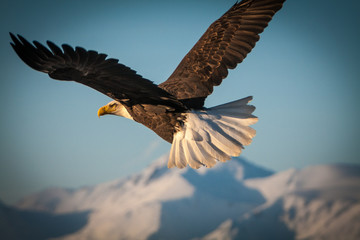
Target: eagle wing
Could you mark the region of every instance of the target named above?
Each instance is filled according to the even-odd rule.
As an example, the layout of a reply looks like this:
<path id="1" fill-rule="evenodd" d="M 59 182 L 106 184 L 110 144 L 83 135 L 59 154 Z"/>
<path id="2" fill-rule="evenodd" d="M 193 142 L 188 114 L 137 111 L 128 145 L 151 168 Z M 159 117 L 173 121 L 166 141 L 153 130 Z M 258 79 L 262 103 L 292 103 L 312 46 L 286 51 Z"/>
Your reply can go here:
<path id="1" fill-rule="evenodd" d="M 203 98 L 211 94 L 214 86 L 220 85 L 222 81 L 228 74 L 228 69 L 234 69 L 246 56 L 253 48 L 259 39 L 259 35 L 264 29 L 277 11 L 281 9 L 282 5 L 285 0 L 245 0 L 234 5 L 221 17 L 210 26 L 200 39 L 180 63 L 171 76 L 164 82 L 158 86 L 180 99 Z"/>
<path id="2" fill-rule="evenodd" d="M 92 50 L 88 51 L 80 47 L 73 48 L 66 44 L 62 44 L 62 49 L 49 41 L 47 42 L 49 49 L 35 40 L 32 44 L 18 34 L 18 38 L 10 33 L 11 37 L 13 41 L 12 46 L 21 59 L 28 65 L 34 69 L 48 74 L 52 78 L 57 80 L 74 81 L 88 86 L 108 96 L 129 106 L 137 104 L 147 104 L 162 105 L 174 107 L 182 107 L 182 104 L 173 96 L 157 86 L 157 85 L 139 75 L 135 71 L 124 65 L 119 63 L 117 59 L 107 58 L 107 54 L 102 54 Z"/>

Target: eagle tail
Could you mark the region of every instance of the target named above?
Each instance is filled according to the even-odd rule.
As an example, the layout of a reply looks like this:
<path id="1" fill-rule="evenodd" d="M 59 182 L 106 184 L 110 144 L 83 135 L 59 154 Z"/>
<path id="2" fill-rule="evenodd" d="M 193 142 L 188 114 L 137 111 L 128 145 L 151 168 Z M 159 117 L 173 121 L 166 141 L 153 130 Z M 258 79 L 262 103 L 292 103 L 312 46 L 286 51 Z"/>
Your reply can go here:
<path id="1" fill-rule="evenodd" d="M 225 162 L 233 156 L 239 156 L 245 145 L 249 145 L 257 132 L 249 126 L 257 122 L 258 118 L 252 115 L 255 107 L 247 104 L 252 100 L 252 96 L 214 107 L 204 110 L 198 110 L 185 113 L 186 118 L 182 127 L 174 135 L 168 163 L 169 168 L 173 167 L 184 168 L 187 164 L 196 169 L 202 166 L 213 167 L 217 161 Z"/>

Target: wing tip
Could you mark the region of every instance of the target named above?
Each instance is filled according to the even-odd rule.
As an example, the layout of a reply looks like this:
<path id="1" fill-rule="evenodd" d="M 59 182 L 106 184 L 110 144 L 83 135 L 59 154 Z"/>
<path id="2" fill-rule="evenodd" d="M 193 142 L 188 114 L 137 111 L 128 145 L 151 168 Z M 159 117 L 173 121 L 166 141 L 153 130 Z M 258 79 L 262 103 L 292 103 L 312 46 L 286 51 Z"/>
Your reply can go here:
<path id="1" fill-rule="evenodd" d="M 16 46 L 17 44 L 21 44 L 21 43 L 17 36 L 11 32 L 9 32 L 9 34 L 11 38 L 12 42 L 10 42 L 11 44 Z"/>

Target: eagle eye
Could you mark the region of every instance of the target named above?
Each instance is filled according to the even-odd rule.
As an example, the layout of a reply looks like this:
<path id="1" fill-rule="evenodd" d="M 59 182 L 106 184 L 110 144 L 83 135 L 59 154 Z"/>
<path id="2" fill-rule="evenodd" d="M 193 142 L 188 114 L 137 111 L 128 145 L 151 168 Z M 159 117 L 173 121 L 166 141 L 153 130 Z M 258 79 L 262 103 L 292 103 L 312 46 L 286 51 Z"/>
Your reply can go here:
<path id="1" fill-rule="evenodd" d="M 110 106 L 109 107 L 113 108 L 114 107 L 118 105 L 116 103 L 112 103 L 108 105 Z"/>

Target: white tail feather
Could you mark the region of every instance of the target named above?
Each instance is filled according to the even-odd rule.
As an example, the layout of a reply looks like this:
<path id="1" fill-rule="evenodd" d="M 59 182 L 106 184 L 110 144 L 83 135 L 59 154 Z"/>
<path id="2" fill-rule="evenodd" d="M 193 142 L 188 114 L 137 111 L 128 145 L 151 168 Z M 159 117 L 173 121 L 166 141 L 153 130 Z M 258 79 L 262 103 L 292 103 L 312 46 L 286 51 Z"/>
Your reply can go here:
<path id="1" fill-rule="evenodd" d="M 174 134 L 168 165 L 169 168 L 173 167 L 184 168 L 187 164 L 196 169 L 202 166 L 213 167 L 217 161 L 225 162 L 233 156 L 239 156 L 245 145 L 249 145 L 257 132 L 249 126 L 257 122 L 258 118 L 251 114 L 255 110 L 255 106 L 247 105 L 252 99 L 252 97 L 248 97 L 239 100 L 217 106 L 206 110 L 194 111 L 186 113 L 186 119 L 181 129 Z"/>

